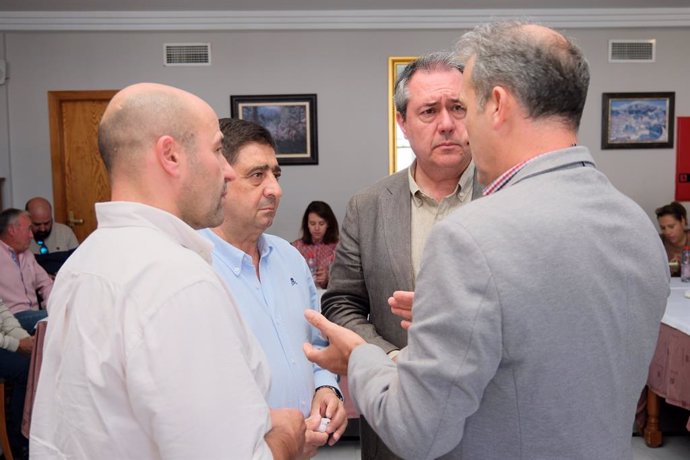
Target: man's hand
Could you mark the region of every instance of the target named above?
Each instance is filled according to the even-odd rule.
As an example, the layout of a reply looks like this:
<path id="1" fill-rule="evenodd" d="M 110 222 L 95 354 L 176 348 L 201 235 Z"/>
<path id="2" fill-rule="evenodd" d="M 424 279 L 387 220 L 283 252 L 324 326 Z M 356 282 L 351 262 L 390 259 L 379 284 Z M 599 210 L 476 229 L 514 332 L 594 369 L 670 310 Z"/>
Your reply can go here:
<path id="1" fill-rule="evenodd" d="M 322 416 L 330 419 L 330 423 L 326 429 L 326 433 L 328 436 L 328 443 L 331 447 L 341 438 L 347 426 L 347 414 L 344 404 L 331 388 L 324 387 L 316 391 L 312 403 L 310 418 L 318 418 L 319 422 Z"/>
<path id="2" fill-rule="evenodd" d="M 308 308 L 304 313 L 307 320 L 310 324 L 319 329 L 325 339 L 329 341 L 329 346 L 320 350 L 313 347 L 310 343 L 306 343 L 303 348 L 307 359 L 317 364 L 322 367 L 340 375 L 347 375 L 347 368 L 350 355 L 354 348 L 365 343 L 364 339 L 352 331 L 337 325 L 329 321 L 322 315 Z"/>
<path id="3" fill-rule="evenodd" d="M 404 318 L 401 322 L 401 327 L 406 330 L 408 330 L 412 323 L 412 309 L 414 297 L 414 291 L 395 291 L 392 297 L 389 297 L 388 302 L 391 307 L 391 312 L 397 316 Z"/>
<path id="4" fill-rule="evenodd" d="M 31 354 L 34 346 L 35 340 L 33 336 L 29 336 L 22 339 L 20 339 L 18 347 L 17 352 L 24 354 L 29 355 Z"/>
<path id="5" fill-rule="evenodd" d="M 305 434 L 306 438 L 302 454 L 304 458 L 310 458 L 316 455 L 319 447 L 324 446 L 328 439 L 329 434 L 325 432 L 318 432 L 317 430 L 320 424 L 321 418 L 320 414 L 312 415 L 305 420 L 306 428 L 306 432 Z"/>
<path id="6" fill-rule="evenodd" d="M 272 429 L 263 437 L 271 450 L 274 459 L 285 460 L 302 458 L 305 441 L 306 424 L 301 412 L 295 409 L 271 409 L 270 413 L 271 415 Z"/>

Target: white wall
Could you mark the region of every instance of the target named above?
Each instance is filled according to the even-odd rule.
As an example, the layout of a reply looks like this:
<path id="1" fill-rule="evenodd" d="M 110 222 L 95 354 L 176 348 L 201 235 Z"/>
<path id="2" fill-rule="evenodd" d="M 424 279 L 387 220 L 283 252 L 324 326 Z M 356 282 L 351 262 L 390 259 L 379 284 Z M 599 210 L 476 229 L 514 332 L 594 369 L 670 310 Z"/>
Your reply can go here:
<path id="1" fill-rule="evenodd" d="M 319 198 L 330 203 L 341 221 L 348 198 L 359 189 L 388 174 L 387 57 L 419 54 L 450 46 L 462 31 L 285 31 L 171 32 L 7 32 L 0 35 L 0 59 L 4 48 L 11 79 L 0 90 L 0 176 L 11 178 L 11 204 L 20 208 L 31 195 L 52 196 L 47 105 L 47 90 L 117 89 L 138 81 L 157 81 L 190 90 L 208 101 L 221 117 L 228 116 L 230 94 L 267 94 L 318 93 L 319 166 L 284 166 L 283 175 L 284 199 L 271 232 L 292 240 L 297 236 L 301 215 L 308 201 Z M 577 29 L 566 31 L 583 47 L 592 67 L 592 82 L 581 129 L 580 142 L 591 147 L 596 161 L 617 187 L 637 201 L 651 216 L 655 207 L 673 200 L 675 149 L 643 150 L 600 150 L 601 92 L 676 91 L 676 115 L 690 115 L 690 89 L 686 81 L 690 71 L 687 49 L 690 38 L 690 28 L 661 28 L 657 29 Z M 610 38 L 657 39 L 657 62 L 653 64 L 607 64 L 607 46 Z M 163 44 L 171 42 L 211 42 L 213 66 L 207 67 L 163 67 Z"/>

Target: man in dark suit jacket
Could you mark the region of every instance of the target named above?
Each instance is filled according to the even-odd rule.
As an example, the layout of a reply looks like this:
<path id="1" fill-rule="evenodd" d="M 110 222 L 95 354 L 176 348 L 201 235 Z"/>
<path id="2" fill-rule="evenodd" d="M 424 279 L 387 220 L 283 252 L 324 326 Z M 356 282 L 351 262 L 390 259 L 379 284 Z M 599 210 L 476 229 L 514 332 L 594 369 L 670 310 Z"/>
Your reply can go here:
<path id="1" fill-rule="evenodd" d="M 379 346 L 394 360 L 398 351 L 407 344 L 407 335 L 400 325 L 400 319 L 393 315 L 387 301 L 395 290 L 413 291 L 423 248 L 432 226 L 454 210 L 481 195 L 482 187 L 476 179 L 464 123 L 464 111 L 458 100 L 462 79 L 460 68 L 451 53 L 432 53 L 418 59 L 407 66 L 398 78 L 395 91 L 396 119 L 417 158 L 410 167 L 384 179 L 354 196 L 349 202 L 334 263 L 331 268 L 329 288 L 322 298 L 322 311 L 331 321 L 351 329 L 371 343 Z M 361 429 L 362 459 L 397 459 L 362 418 Z"/>

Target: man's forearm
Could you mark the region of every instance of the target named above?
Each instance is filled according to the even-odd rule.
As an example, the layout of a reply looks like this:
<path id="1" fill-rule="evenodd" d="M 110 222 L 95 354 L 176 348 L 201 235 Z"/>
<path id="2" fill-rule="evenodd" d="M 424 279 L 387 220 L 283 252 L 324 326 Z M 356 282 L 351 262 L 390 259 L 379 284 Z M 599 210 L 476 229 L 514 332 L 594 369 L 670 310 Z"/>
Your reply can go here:
<path id="1" fill-rule="evenodd" d="M 299 447 L 297 442 L 286 433 L 279 430 L 271 429 L 264 437 L 265 440 L 272 453 L 274 460 L 290 460 L 298 458 L 299 452 Z"/>

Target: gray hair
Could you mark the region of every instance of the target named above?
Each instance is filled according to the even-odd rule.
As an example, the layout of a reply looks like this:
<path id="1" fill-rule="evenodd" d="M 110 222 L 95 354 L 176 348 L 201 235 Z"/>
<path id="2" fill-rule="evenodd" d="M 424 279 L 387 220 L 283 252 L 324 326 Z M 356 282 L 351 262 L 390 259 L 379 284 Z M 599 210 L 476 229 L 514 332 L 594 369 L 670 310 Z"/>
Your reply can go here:
<path id="1" fill-rule="evenodd" d="M 9 227 L 15 224 L 20 216 L 23 215 L 29 216 L 28 212 L 14 208 L 8 208 L 0 212 L 0 235 L 4 236 L 6 233 Z"/>
<path id="2" fill-rule="evenodd" d="M 394 94 L 394 101 L 397 112 L 401 114 L 403 120 L 406 119 L 406 111 L 409 100 L 409 93 L 408 89 L 409 83 L 413 75 L 418 71 L 423 71 L 427 72 L 457 70 L 462 73 L 463 67 L 453 52 L 437 52 L 429 53 L 420 57 L 407 65 L 396 79 Z"/>
<path id="3" fill-rule="evenodd" d="M 476 93 L 479 109 L 483 108 L 494 87 L 502 86 L 511 91 L 532 119 L 557 117 L 574 130 L 578 129 L 587 94 L 590 77 L 588 64 L 579 48 L 570 40 L 559 34 L 543 36 L 523 30 L 528 23 L 520 21 L 507 21 L 481 25 L 461 36 L 456 45 L 457 58 L 464 64 L 474 57 L 471 81 Z"/>

